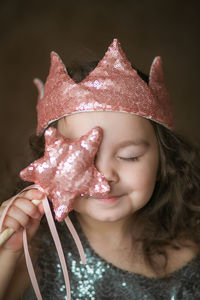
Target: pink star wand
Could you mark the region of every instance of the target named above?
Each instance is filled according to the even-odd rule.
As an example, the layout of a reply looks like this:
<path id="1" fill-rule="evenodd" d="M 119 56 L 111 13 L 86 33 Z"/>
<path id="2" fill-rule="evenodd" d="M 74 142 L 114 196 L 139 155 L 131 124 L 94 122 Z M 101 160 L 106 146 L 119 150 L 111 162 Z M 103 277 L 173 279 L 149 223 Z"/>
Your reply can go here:
<path id="1" fill-rule="evenodd" d="M 108 183 L 104 176 L 97 170 L 94 164 L 95 157 L 102 139 L 103 133 L 102 129 L 98 127 L 93 128 L 90 132 L 78 139 L 72 140 L 62 136 L 55 128 L 51 127 L 45 131 L 45 152 L 43 157 L 33 162 L 26 168 L 19 173 L 23 180 L 36 183 L 28 188 L 37 188 L 46 193 L 46 197 L 42 200 L 46 217 L 57 249 L 64 275 L 68 298 L 71 300 L 69 279 L 65 260 L 61 244 L 51 212 L 47 197 L 52 201 L 56 219 L 61 222 L 64 219 L 72 234 L 76 243 L 83 263 L 86 263 L 84 251 L 79 238 L 67 214 L 73 209 L 73 202 L 77 197 L 85 195 L 90 196 L 102 194 L 107 194 L 110 190 Z M 27 240 L 26 229 L 24 229 L 23 236 L 24 249 L 26 261 L 31 281 L 37 297 L 37 299 L 42 299 L 37 281 L 29 253 Z M 18 195 L 16 195 L 6 208 L 0 222 L 0 231 L 3 224 L 4 219 L 9 208 Z M 0 235 L 4 238 L 4 243 L 14 231 L 6 229 L 8 233 L 7 237 L 4 230 Z"/>
<path id="2" fill-rule="evenodd" d="M 25 169 L 20 172 L 20 175 L 23 180 L 33 182 L 41 186 L 51 200 L 53 204 L 56 219 L 60 221 L 64 219 L 72 208 L 74 199 L 81 195 L 90 195 L 88 196 L 103 194 L 107 194 L 110 189 L 106 180 L 102 174 L 95 168 L 94 163 L 95 156 L 102 138 L 103 131 L 100 127 L 93 128 L 89 133 L 76 140 L 71 140 L 63 136 L 54 128 L 51 127 L 45 131 L 45 155 L 31 164 Z"/>

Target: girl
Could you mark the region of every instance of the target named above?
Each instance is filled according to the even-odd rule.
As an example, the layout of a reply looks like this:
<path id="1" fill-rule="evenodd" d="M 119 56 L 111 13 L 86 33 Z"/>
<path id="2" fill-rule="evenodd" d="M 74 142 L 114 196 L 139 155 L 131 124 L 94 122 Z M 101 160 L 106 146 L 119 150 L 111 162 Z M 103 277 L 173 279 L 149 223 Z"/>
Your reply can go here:
<path id="1" fill-rule="evenodd" d="M 180 137 L 172 130 L 172 118 L 166 90 L 163 81 L 162 71 L 157 61 L 153 64 L 149 79 L 132 69 L 121 49 L 118 41 L 114 40 L 98 67 L 90 65 L 86 68 L 80 68 L 79 76 L 71 70 L 70 76 L 81 83 L 77 85 L 68 77 L 58 57 L 53 54 L 51 70 L 45 86 L 44 100 L 40 92 L 38 108 L 38 135 L 32 145 L 37 154 L 36 159 L 44 153 L 41 131 L 56 119 L 54 124 L 62 135 L 72 139 L 78 139 L 94 127 L 99 125 L 103 130 L 103 139 L 96 156 L 95 166 L 106 178 L 111 189 L 108 196 L 90 196 L 77 197 L 73 203 L 73 211 L 69 214 L 80 236 L 86 255 L 87 262 L 86 267 L 81 263 L 73 241 L 62 222 L 57 224 L 69 271 L 72 299 L 167 299 L 200 299 L 200 262 L 199 249 L 200 243 L 199 200 L 199 152 Z M 26 227 L 39 280 L 41 292 L 45 299 L 67 299 L 60 263 L 51 237 L 42 218 L 44 211 L 42 202 L 36 207 L 30 200 L 36 199 L 41 200 L 45 196 L 41 191 L 31 189 L 19 195 L 9 210 L 4 222 L 4 228 L 10 227 L 16 230 L 12 237 L 0 247 L 0 299 L 36 299 L 27 274 L 22 249 L 22 228 Z M 64 94 L 66 98 L 68 84 L 71 114 L 62 100 Z M 2 203 L 0 210 L 1 216 L 10 199 Z M 47 111 L 52 102 L 54 110 Z M 59 105 L 59 116 L 55 111 Z M 43 105 L 48 102 L 45 112 Z M 84 77 L 94 68 L 88 77 Z M 80 113 L 83 106 L 85 111 Z M 102 100 L 97 102 L 97 98 Z"/>

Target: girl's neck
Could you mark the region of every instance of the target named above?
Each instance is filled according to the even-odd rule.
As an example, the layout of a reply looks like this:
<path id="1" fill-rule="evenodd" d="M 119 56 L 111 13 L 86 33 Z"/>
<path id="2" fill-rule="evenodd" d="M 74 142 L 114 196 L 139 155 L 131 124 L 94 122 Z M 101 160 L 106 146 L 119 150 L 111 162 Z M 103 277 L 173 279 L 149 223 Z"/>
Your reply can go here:
<path id="1" fill-rule="evenodd" d="M 102 222 L 91 218 L 82 214 L 76 213 L 78 219 L 84 233 L 92 249 L 101 257 L 107 261 L 115 266 L 128 271 L 134 271 L 136 265 L 140 264 L 142 258 L 141 253 L 140 244 L 134 241 L 132 233 L 133 229 L 133 217 L 131 216 L 125 219 L 114 222 Z"/>

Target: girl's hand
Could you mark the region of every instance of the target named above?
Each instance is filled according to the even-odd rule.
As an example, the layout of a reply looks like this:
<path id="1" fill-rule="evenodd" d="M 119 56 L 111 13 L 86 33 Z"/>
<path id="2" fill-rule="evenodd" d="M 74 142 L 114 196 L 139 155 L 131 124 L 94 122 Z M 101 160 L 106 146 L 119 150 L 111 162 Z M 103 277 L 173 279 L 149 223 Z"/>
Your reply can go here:
<path id="1" fill-rule="evenodd" d="M 45 194 L 40 191 L 35 189 L 31 189 L 22 193 L 17 197 L 12 205 L 9 209 L 7 214 L 4 220 L 2 231 L 7 228 L 13 228 L 15 232 L 1 247 L 2 248 L 10 250 L 14 252 L 22 251 L 23 245 L 22 236 L 23 228 L 27 229 L 28 240 L 30 241 L 32 239 L 40 225 L 40 221 L 44 213 L 43 205 L 42 202 L 37 206 L 30 201 L 35 200 L 42 200 Z M 10 199 L 4 202 L 3 202 L 0 208 L 0 218 L 7 204 L 9 203 Z"/>

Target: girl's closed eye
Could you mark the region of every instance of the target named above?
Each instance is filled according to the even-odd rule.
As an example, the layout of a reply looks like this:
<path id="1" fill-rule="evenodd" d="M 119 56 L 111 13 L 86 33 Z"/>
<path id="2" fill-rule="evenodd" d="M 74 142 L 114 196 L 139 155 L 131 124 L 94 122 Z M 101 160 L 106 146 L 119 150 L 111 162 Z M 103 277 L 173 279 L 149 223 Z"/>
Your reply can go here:
<path id="1" fill-rule="evenodd" d="M 139 150 L 135 151 L 121 151 L 117 154 L 117 158 L 124 161 L 130 162 L 134 162 L 139 160 L 144 153 L 144 151 L 142 150 L 138 151 Z"/>
<path id="2" fill-rule="evenodd" d="M 133 146 L 134 145 L 129 145 L 122 149 L 119 149 L 116 153 L 117 159 L 122 160 L 126 162 L 135 162 L 139 160 L 145 153 L 149 145 L 147 142 L 144 142 L 137 144 Z"/>
<path id="3" fill-rule="evenodd" d="M 139 160 L 139 156 L 134 156 L 136 157 L 118 157 L 119 159 L 127 161 L 138 161 Z"/>

